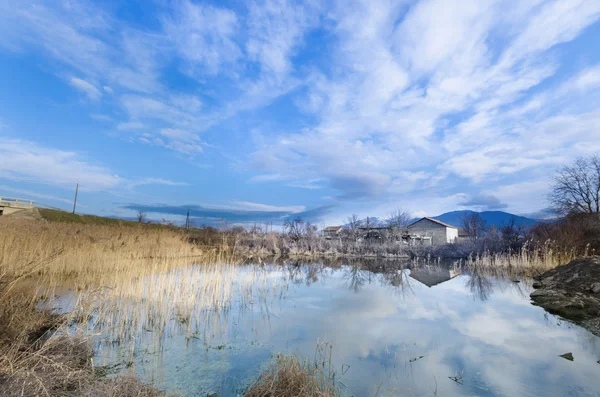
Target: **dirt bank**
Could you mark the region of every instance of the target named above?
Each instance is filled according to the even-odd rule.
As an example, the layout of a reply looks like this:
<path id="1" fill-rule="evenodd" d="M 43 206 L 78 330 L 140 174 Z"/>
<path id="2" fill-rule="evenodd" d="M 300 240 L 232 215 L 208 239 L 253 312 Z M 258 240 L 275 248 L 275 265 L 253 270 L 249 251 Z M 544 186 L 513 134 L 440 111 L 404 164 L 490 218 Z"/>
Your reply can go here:
<path id="1" fill-rule="evenodd" d="M 537 277 L 533 286 L 537 289 L 530 295 L 534 304 L 538 305 L 550 312 L 561 316 L 583 326 L 595 334 L 600 336 L 600 256 L 576 259 L 567 264 L 548 271 Z"/>

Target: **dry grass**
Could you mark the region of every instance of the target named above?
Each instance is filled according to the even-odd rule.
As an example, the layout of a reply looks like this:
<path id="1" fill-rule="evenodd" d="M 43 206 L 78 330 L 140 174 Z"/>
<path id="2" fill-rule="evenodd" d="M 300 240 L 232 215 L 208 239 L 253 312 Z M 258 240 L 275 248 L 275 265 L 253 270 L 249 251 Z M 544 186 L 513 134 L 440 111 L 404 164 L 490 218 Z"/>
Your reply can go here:
<path id="1" fill-rule="evenodd" d="M 73 336 L 63 331 L 65 324 L 65 318 L 39 309 L 29 292 L 19 291 L 4 295 L 0 300 L 0 373 L 0 396 L 138 396 L 145 397 L 162 396 L 160 392 L 130 377 L 110 379 L 96 377 L 93 370 L 92 353 L 88 339 L 82 336 Z M 0 286 L 0 292 L 5 291 L 6 281 L 4 277 Z"/>
<path id="2" fill-rule="evenodd" d="M 106 285 L 109 280 L 137 270 L 152 270 L 185 258 L 189 262 L 193 258 L 207 254 L 194 245 L 189 243 L 185 234 L 169 229 L 150 228 L 144 225 L 138 227 L 105 225 L 83 225 L 68 223 L 55 223 L 4 217 L 0 221 L 0 274 L 13 278 L 34 275 L 36 279 L 49 283 L 64 282 L 69 279 L 77 282 L 77 286 L 83 288 L 96 285 Z M 55 258 L 50 262 L 39 263 L 40 258 Z"/>
<path id="3" fill-rule="evenodd" d="M 140 287 L 153 274 L 165 274 L 203 255 L 216 254 L 203 252 L 196 246 L 187 242 L 186 235 L 170 229 L 109 225 L 81 225 L 2 217 L 0 227 L 0 395 L 46 396 L 156 396 L 162 394 L 132 377 L 100 379 L 94 375 L 89 333 L 74 335 L 73 316 L 85 308 L 79 305 L 86 298 L 86 309 L 113 302 L 107 294 L 98 291 L 110 291 L 117 300 L 138 293 L 127 288 L 133 286 Z M 39 308 L 41 298 L 46 297 L 49 308 L 55 304 L 54 293 L 60 289 L 73 295 L 75 302 L 72 314 L 59 316 Z M 97 311 L 86 313 L 100 321 L 98 314 L 103 314 Z M 122 317 L 122 327 L 127 327 L 130 321 Z M 90 291 L 96 291 L 94 305 Z M 156 299 L 168 299 L 172 296 L 157 296 Z"/>
<path id="4" fill-rule="evenodd" d="M 555 249 L 554 244 L 550 241 L 548 241 L 534 250 L 526 244 L 518 251 L 505 253 L 493 253 L 487 252 L 481 255 L 470 256 L 464 261 L 459 262 L 472 272 L 484 272 L 489 275 L 500 276 L 531 276 L 554 268 L 562 264 L 566 264 L 577 257 L 574 251 L 563 251 Z"/>
<path id="5" fill-rule="evenodd" d="M 335 386 L 335 374 L 332 370 L 331 361 L 331 344 L 318 344 L 314 361 L 300 359 L 298 356 L 279 355 L 261 375 L 257 382 L 246 391 L 244 397 L 332 397 L 340 395 L 339 389 Z"/>
<path id="6" fill-rule="evenodd" d="M 175 331 L 184 332 L 187 337 L 207 340 L 216 331 L 213 327 L 224 326 L 219 317 L 235 306 L 258 305 L 268 312 L 270 299 L 284 293 L 286 283 L 272 277 L 261 267 L 240 268 L 224 249 L 201 250 L 197 245 L 189 243 L 185 233 L 167 228 L 149 228 L 145 225 L 131 226 L 77 224 L 2 218 L 0 222 L 0 287 L 0 300 L 23 290 L 28 301 L 52 309 L 58 307 L 69 312 L 63 317 L 72 334 L 76 328 L 83 335 L 93 335 L 93 343 L 127 345 L 130 358 L 148 335 L 158 344 Z M 0 306 L 11 308 L 5 300 Z M 60 302 L 54 298 L 60 296 Z"/>

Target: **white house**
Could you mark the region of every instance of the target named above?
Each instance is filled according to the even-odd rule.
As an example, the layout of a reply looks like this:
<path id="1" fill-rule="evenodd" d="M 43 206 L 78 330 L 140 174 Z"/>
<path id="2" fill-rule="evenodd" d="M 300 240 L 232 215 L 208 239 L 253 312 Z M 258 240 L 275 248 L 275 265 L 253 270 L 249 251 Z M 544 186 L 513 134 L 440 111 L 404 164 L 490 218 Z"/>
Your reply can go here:
<path id="1" fill-rule="evenodd" d="M 330 239 L 334 238 L 339 237 L 344 227 L 340 226 L 328 226 L 323 230 L 323 234 L 326 239 Z"/>
<path id="2" fill-rule="evenodd" d="M 440 245 L 452 243 L 456 243 L 458 240 L 458 228 L 432 218 L 425 217 L 411 224 L 407 228 L 408 234 L 410 239 L 409 243 L 414 245 L 419 243 L 425 245 Z"/>

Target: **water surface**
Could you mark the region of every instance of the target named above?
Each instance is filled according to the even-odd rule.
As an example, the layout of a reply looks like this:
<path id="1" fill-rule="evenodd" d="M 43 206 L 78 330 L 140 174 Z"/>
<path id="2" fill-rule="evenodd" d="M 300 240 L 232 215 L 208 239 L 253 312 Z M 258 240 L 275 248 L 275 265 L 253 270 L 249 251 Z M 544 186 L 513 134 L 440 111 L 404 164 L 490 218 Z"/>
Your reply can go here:
<path id="1" fill-rule="evenodd" d="M 190 395 L 236 396 L 248 386 L 276 353 L 283 352 L 314 358 L 317 344 L 325 341 L 332 344 L 332 365 L 336 372 L 336 381 L 346 395 L 375 396 L 600 396 L 600 339 L 583 329 L 549 314 L 529 302 L 530 284 L 526 278 L 517 283 L 512 280 L 473 276 L 459 270 L 429 266 L 411 270 L 394 264 L 376 262 L 327 266 L 322 263 L 286 263 L 282 264 L 244 266 L 239 269 L 242 280 L 246 275 L 267 290 L 268 294 L 235 297 L 229 308 L 207 312 L 191 332 L 187 323 L 162 337 L 152 330 L 143 331 L 133 347 L 133 364 L 143 379 L 163 389 Z M 132 348 L 103 342 L 98 352 L 97 363 L 112 364 L 130 360 Z M 574 361 L 565 360 L 559 355 L 573 352 Z M 276 280 L 274 288 L 266 280 Z"/>

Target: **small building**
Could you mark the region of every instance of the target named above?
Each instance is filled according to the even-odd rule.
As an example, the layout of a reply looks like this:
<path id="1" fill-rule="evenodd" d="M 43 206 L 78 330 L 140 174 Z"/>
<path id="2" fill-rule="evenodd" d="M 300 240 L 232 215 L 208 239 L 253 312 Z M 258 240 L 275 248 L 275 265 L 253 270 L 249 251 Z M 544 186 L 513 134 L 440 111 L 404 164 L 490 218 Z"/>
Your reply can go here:
<path id="1" fill-rule="evenodd" d="M 463 243 L 471 241 L 471 237 L 467 231 L 463 228 L 459 228 L 461 229 L 458 229 L 458 241 L 459 243 Z"/>
<path id="2" fill-rule="evenodd" d="M 326 239 L 330 239 L 339 237 L 341 235 L 343 228 L 342 226 L 328 226 L 323 230 L 323 234 Z"/>
<path id="3" fill-rule="evenodd" d="M 410 277 L 420 282 L 430 288 L 434 286 L 450 280 L 459 275 L 460 271 L 454 268 L 439 266 L 426 265 L 421 267 L 410 270 Z"/>
<path id="4" fill-rule="evenodd" d="M 438 245 L 449 244 L 458 242 L 458 228 L 432 218 L 425 217 L 415 222 L 414 222 L 407 227 L 407 234 L 405 238 L 410 245 L 422 244 L 423 245 Z"/>
<path id="5" fill-rule="evenodd" d="M 389 236 L 390 232 L 390 228 L 382 226 L 372 226 L 368 227 L 360 227 L 359 229 L 360 233 L 360 237 L 364 240 L 379 241 L 383 241 Z"/>

